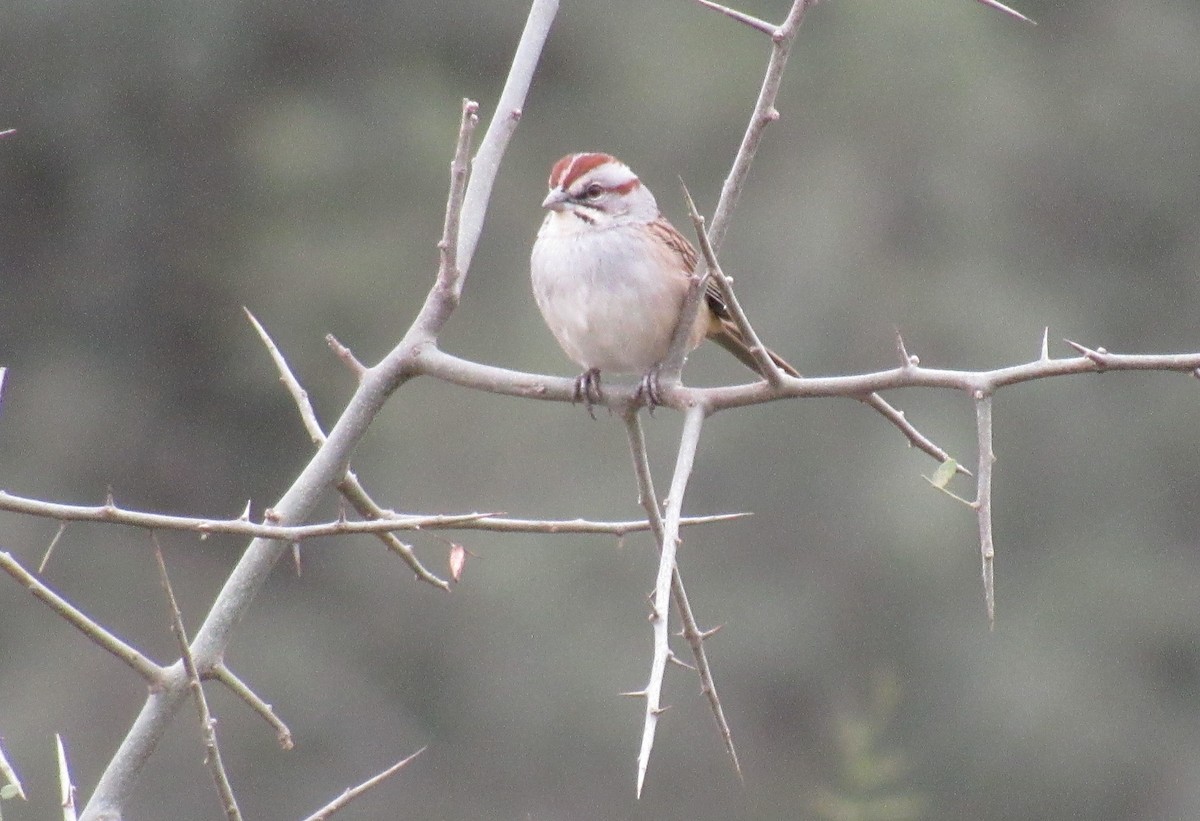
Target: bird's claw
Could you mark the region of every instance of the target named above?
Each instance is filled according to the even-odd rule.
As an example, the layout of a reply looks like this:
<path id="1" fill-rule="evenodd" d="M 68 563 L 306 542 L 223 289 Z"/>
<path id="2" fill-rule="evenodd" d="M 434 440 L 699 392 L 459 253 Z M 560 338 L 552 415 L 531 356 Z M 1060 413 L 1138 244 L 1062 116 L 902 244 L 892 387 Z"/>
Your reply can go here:
<path id="1" fill-rule="evenodd" d="M 656 367 L 648 371 L 639 382 L 634 394 L 635 403 L 641 402 L 645 404 L 649 413 L 653 415 L 655 408 L 663 404 L 659 384 L 659 377 L 658 368 Z"/>
<path id="2" fill-rule="evenodd" d="M 604 402 L 601 386 L 600 372 L 598 368 L 592 368 L 583 372 L 575 381 L 572 399 L 572 405 L 580 400 L 584 402 L 586 410 L 594 421 L 595 417 L 593 406 Z"/>

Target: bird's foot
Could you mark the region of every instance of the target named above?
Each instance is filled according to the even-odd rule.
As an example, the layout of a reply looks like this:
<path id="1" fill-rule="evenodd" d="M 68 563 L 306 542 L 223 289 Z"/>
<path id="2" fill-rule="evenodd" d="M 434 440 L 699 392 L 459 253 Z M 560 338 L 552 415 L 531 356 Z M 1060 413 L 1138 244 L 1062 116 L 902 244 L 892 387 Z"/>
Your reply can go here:
<path id="1" fill-rule="evenodd" d="M 601 389 L 600 369 L 592 368 L 585 371 L 576 378 L 572 399 L 572 404 L 582 400 L 588 413 L 594 421 L 595 417 L 594 411 L 594 405 L 603 403 L 604 399 Z"/>
<path id="2" fill-rule="evenodd" d="M 649 413 L 653 415 L 655 408 L 663 404 L 659 384 L 659 371 L 657 366 L 652 368 L 643 376 L 635 390 L 634 397 L 635 404 L 640 402 L 645 404 Z"/>

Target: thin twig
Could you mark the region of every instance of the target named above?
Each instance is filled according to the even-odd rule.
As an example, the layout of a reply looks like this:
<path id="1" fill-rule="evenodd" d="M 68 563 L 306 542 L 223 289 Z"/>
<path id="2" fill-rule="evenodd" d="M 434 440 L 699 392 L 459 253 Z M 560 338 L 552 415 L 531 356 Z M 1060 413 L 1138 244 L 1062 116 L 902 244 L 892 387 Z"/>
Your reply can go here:
<path id="1" fill-rule="evenodd" d="M 374 787 L 401 770 L 428 748 L 422 747 L 412 754 L 354 788 L 347 789 L 340 796 L 311 815 L 304 821 L 325 821 L 352 801 L 370 789 Z"/>
<path id="2" fill-rule="evenodd" d="M 760 372 L 772 387 L 779 385 L 784 376 L 780 368 L 774 363 L 743 310 L 733 291 L 731 283 L 720 267 L 716 255 L 705 230 L 705 219 L 698 211 L 695 203 L 685 184 L 681 182 L 683 193 L 690 217 L 693 223 L 701 253 L 706 263 L 708 275 L 718 286 L 724 303 L 748 346 Z"/>
<path id="3" fill-rule="evenodd" d="M 479 512 L 448 514 L 401 514 L 380 508 L 374 508 L 379 518 L 362 521 L 335 520 L 305 525 L 287 525 L 250 522 L 241 517 L 233 519 L 206 519 L 138 511 L 107 504 L 97 506 L 75 505 L 44 501 L 0 491 L 0 509 L 48 519 L 107 523 L 153 530 L 193 532 L 203 537 L 215 534 L 252 536 L 295 543 L 322 537 L 362 534 L 371 535 L 394 531 L 462 530 L 535 533 L 587 533 L 619 536 L 650 530 L 652 525 L 643 520 L 599 521 L 580 519 L 531 519 L 509 518 L 495 512 Z M 752 514 L 741 512 L 691 517 L 681 520 L 684 525 L 697 525 L 736 520 Z"/>
<path id="4" fill-rule="evenodd" d="M 708 0 L 696 0 L 700 5 L 719 12 L 755 30 L 768 36 L 773 36 L 776 30 L 775 26 L 763 20 Z"/>
<path id="5" fill-rule="evenodd" d="M 249 309 L 243 306 L 243 311 L 264 345 L 277 369 L 281 381 L 293 399 L 301 418 L 302 422 L 314 445 L 319 446 L 324 443 L 326 436 L 306 391 L 295 376 L 281 351 L 262 324 Z"/>
<path id="6" fill-rule="evenodd" d="M 719 251 L 723 243 L 730 219 L 736 207 L 765 129 L 780 116 L 774 105 L 780 88 L 788 57 L 807 8 L 815 4 L 816 0 L 795 0 L 783 23 L 771 33 L 772 49 L 760 91 L 730 171 L 725 180 L 708 231 L 709 239 L 715 251 Z"/>
<path id="7" fill-rule="evenodd" d="M 212 679 L 223 684 L 246 703 L 251 709 L 262 717 L 275 731 L 278 742 L 283 750 L 293 749 L 294 743 L 290 730 L 286 725 L 275 713 L 272 706 L 260 697 L 222 662 L 215 664 L 209 674 Z"/>
<path id="8" fill-rule="evenodd" d="M 992 395 L 981 391 L 975 394 L 978 449 L 978 466 L 976 499 L 973 504 L 977 512 L 981 557 L 981 570 L 989 629 L 994 629 L 995 623 L 994 565 L 994 550 L 991 509 L 992 496 L 991 491 L 992 473 L 995 456 L 993 451 L 992 412 Z"/>
<path id="9" fill-rule="evenodd" d="M 7 552 L 0 552 L 0 568 L 25 587 L 37 598 L 70 623 L 87 638 L 122 661 L 153 687 L 162 681 L 164 669 L 90 618 L 37 579 L 27 571 Z"/>
<path id="10" fill-rule="evenodd" d="M 442 238 L 438 245 L 440 258 L 438 286 L 453 292 L 455 301 L 461 293 L 463 285 L 463 277 L 458 265 L 459 235 L 463 203 L 467 188 L 471 165 L 470 156 L 471 138 L 478 121 L 478 103 L 464 98 L 460 123 L 460 131 L 455 153 L 450 166 L 451 178 L 448 201 L 445 214 Z"/>
<path id="11" fill-rule="evenodd" d="M 39 564 L 37 571 L 40 574 L 44 573 L 45 569 L 56 546 L 67 528 L 67 522 L 61 521 L 55 535 L 47 547 Z"/>
<path id="12" fill-rule="evenodd" d="M 151 535 L 161 583 L 166 595 L 173 632 L 176 637 L 183 664 L 191 689 L 199 720 L 206 753 L 205 760 L 218 792 L 227 818 L 231 821 L 239 821 L 242 817 L 221 757 L 215 731 L 215 721 L 210 712 L 195 661 L 192 655 L 182 617 L 170 582 L 161 547 L 156 536 L 152 530 Z"/>

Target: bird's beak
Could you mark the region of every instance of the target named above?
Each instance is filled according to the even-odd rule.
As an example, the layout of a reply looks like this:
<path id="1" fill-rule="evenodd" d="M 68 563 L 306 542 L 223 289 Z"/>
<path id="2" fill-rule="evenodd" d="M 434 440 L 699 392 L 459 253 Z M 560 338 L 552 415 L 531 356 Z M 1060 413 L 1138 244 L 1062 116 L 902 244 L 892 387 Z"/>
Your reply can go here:
<path id="1" fill-rule="evenodd" d="M 561 188 L 555 188 L 550 191 L 542 203 L 542 207 L 554 211 L 562 211 L 569 197 L 566 191 Z"/>

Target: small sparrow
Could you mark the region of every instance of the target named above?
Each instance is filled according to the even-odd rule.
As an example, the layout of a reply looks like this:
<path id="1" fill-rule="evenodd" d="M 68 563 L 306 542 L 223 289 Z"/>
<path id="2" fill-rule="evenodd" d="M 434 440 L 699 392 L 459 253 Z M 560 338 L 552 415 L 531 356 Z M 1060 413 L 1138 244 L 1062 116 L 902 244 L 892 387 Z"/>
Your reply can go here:
<path id="1" fill-rule="evenodd" d="M 583 399 L 590 413 L 592 404 L 601 402 L 600 372 L 643 374 L 638 390 L 652 408 L 657 403 L 656 372 L 666 356 L 698 258 L 695 249 L 660 213 L 653 194 L 624 163 L 605 153 L 578 153 L 565 156 L 552 166 L 544 208 L 549 210 L 532 249 L 531 268 L 533 291 L 544 320 L 568 357 L 585 369 L 575 382 L 575 400 Z M 688 353 L 706 337 L 714 340 L 751 369 L 760 369 L 723 301 L 715 282 L 709 281 L 703 302 L 688 337 Z M 766 353 L 787 375 L 799 376 L 797 370 L 769 349 Z"/>

